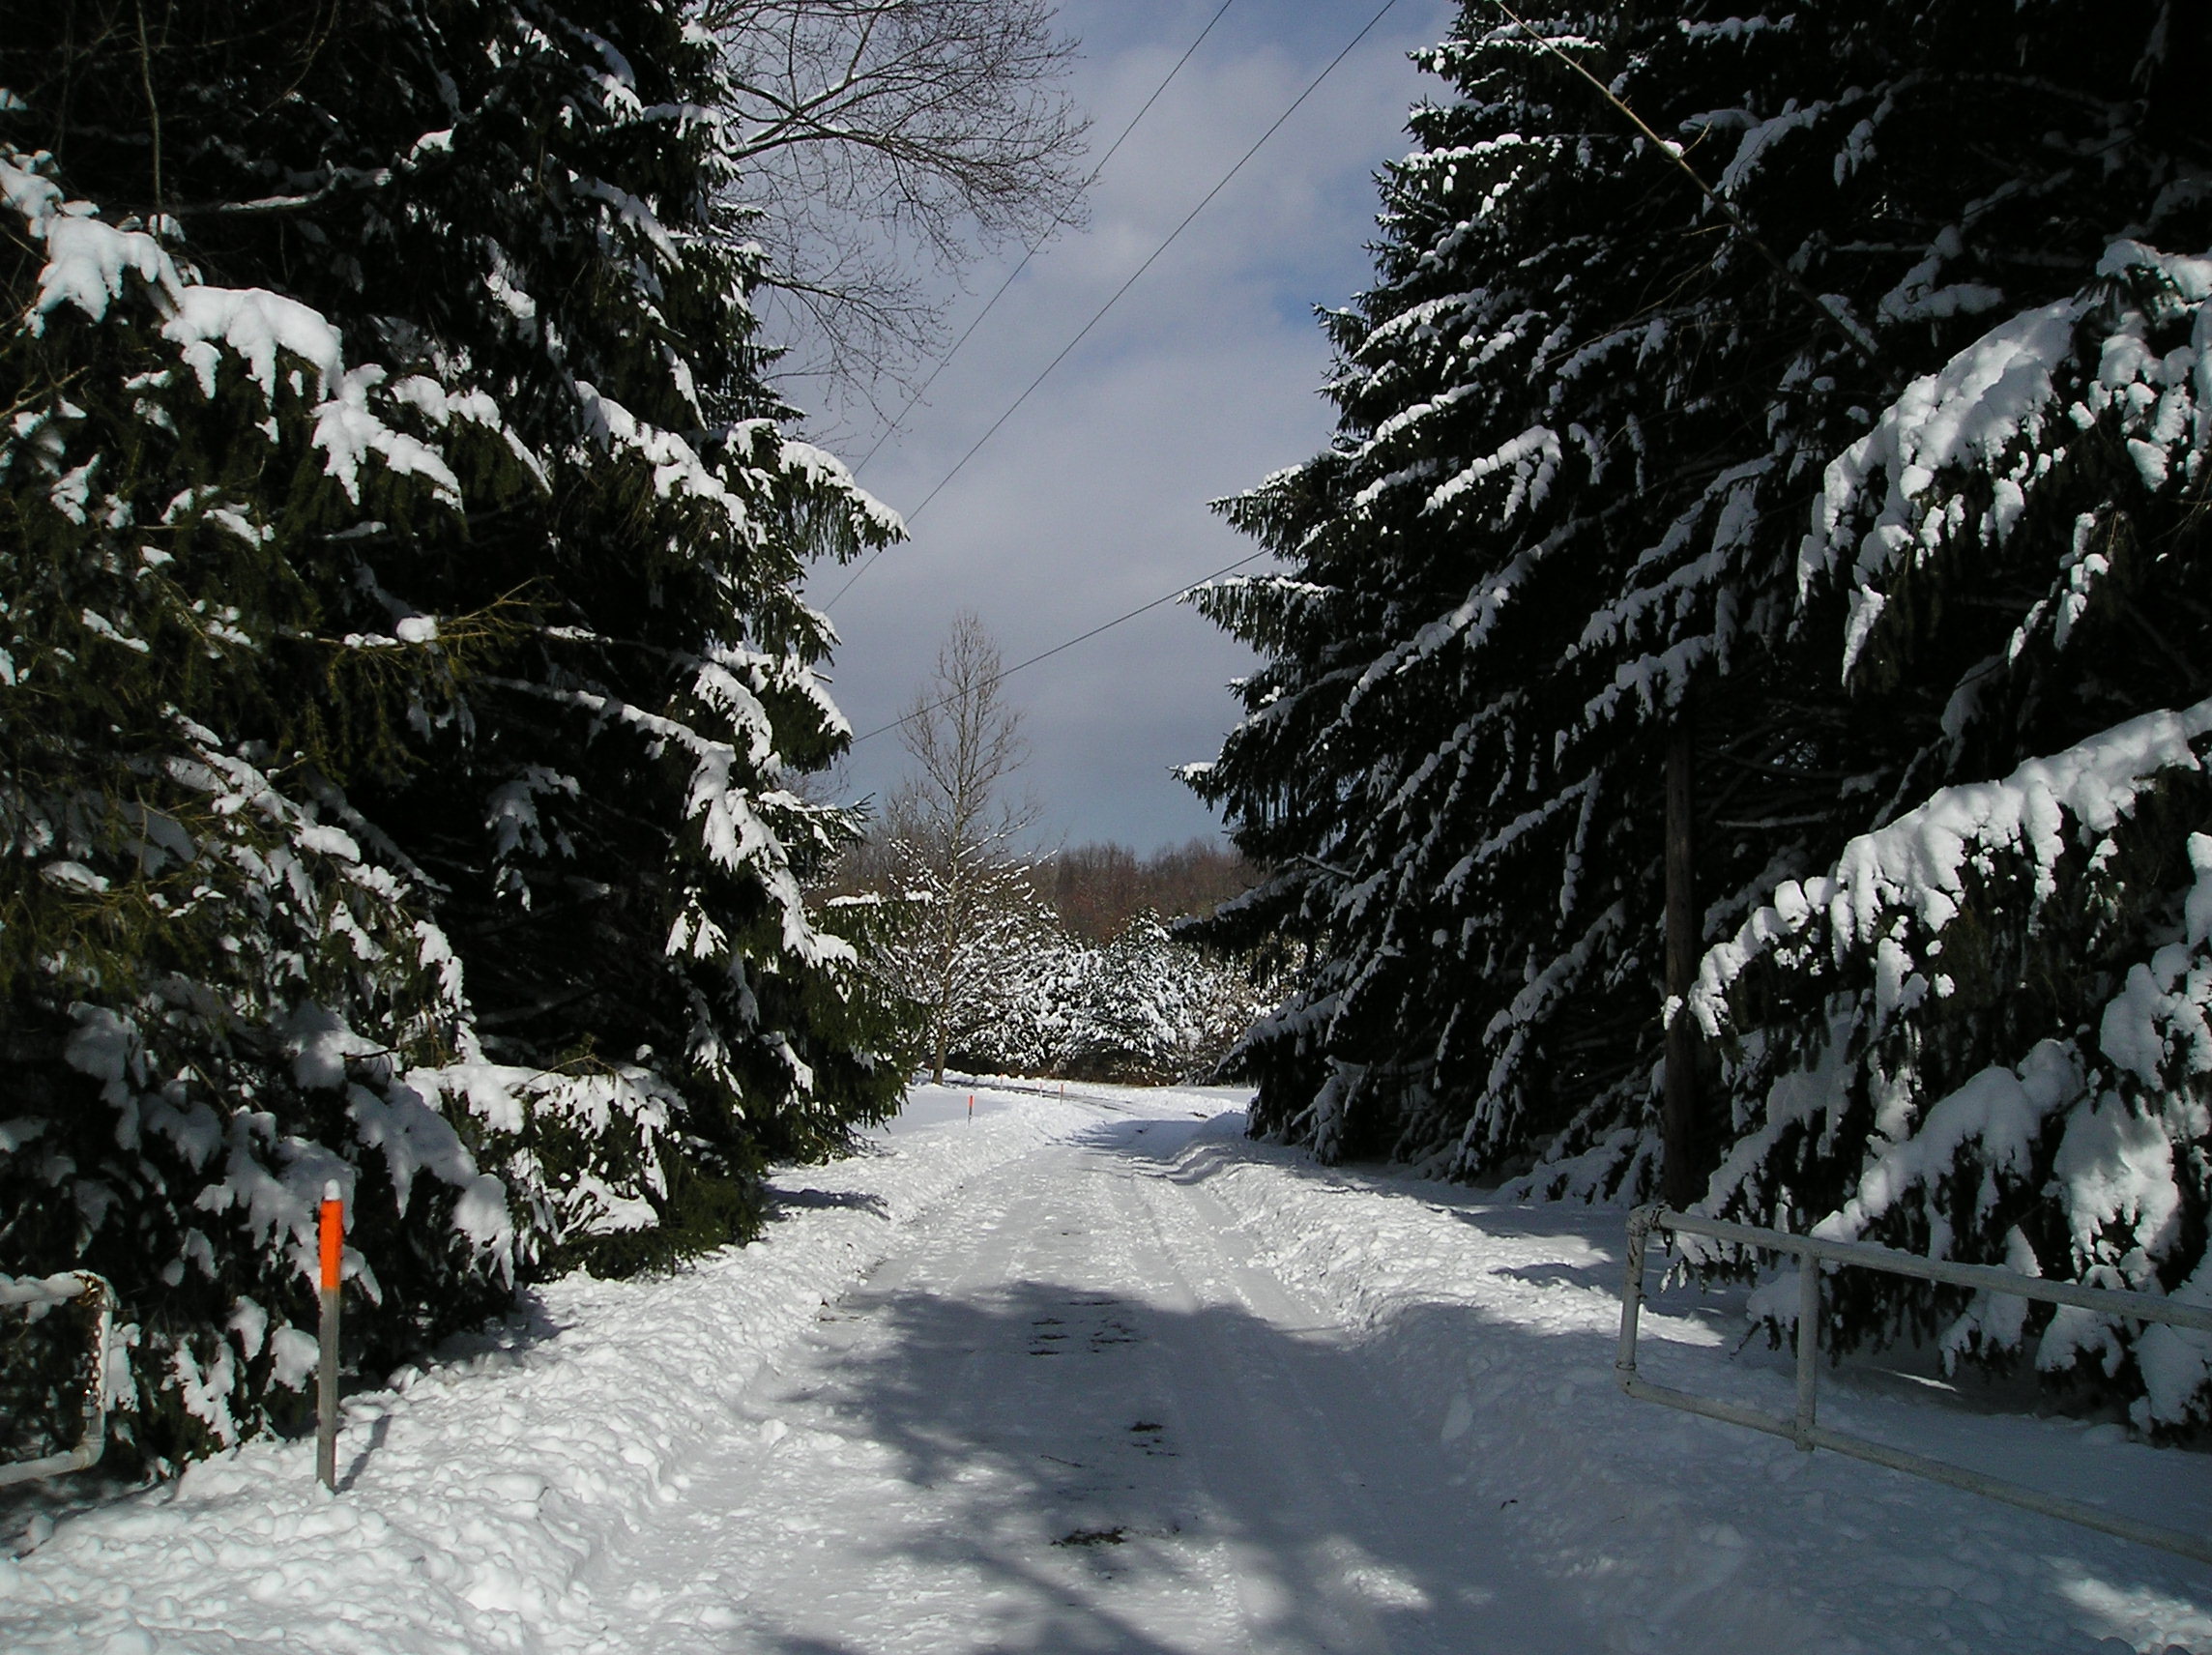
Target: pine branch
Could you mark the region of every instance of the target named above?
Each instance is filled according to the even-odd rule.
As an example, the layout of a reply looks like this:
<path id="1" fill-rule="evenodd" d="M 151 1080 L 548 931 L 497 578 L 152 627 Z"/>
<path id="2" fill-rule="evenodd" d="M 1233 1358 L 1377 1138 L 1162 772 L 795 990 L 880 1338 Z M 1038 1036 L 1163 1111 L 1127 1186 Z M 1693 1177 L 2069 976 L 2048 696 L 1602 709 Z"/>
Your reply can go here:
<path id="1" fill-rule="evenodd" d="M 1826 323 L 1835 328 L 1844 338 L 1871 365 L 1878 365 L 1877 346 L 1870 334 L 1818 295 L 1764 242 L 1731 202 L 1712 188 L 1687 160 L 1680 146 L 1659 136 L 1619 95 L 1549 39 L 1541 36 L 1500 0 L 1492 2 L 1531 42 L 1556 58 L 1592 87 L 1685 176 L 1768 263 L 1796 295 Z"/>

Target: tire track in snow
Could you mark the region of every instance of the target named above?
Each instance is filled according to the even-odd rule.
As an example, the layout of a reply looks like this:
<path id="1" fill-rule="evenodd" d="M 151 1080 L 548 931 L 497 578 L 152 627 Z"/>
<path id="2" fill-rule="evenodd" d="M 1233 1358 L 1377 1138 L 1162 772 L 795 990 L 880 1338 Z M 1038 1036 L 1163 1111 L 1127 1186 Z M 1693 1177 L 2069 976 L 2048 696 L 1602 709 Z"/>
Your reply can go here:
<path id="1" fill-rule="evenodd" d="M 1245 1558 L 1238 1576 L 1256 1619 L 1280 1618 L 1284 1595 L 1310 1598 L 1315 1648 L 1536 1655 L 1590 1649 L 1593 1630 L 1565 1608 L 1565 1596 L 1513 1560 L 1506 1534 L 1476 1507 L 1430 1446 L 1408 1430 L 1404 1406 L 1359 1346 L 1249 1254 L 1234 1218 L 1200 1186 L 1175 1176 L 1173 1155 L 1192 1134 L 1179 1122 L 1159 1134 L 1159 1148 L 1118 1174 L 1133 1221 L 1150 1228 L 1187 1300 L 1211 1311 L 1192 1319 L 1206 1363 L 1227 1378 L 1236 1418 L 1206 1434 L 1210 1473 L 1221 1484 L 1258 1484 L 1232 1502 L 1267 1515 L 1272 1540 Z M 1299 1566 L 1292 1580 L 1279 1579 L 1287 1556 Z"/>
<path id="2" fill-rule="evenodd" d="M 349 1397 L 339 1457 L 342 1492 L 333 1498 L 312 1482 L 313 1442 L 259 1441 L 193 1466 L 178 1482 L 107 1499 L 64 1521 L 30 1556 L 0 1560 L 0 1649 L 196 1655 L 307 1648 L 325 1655 L 523 1655 L 617 1647 L 639 1608 L 593 1595 L 593 1570 L 689 1495 L 700 1443 L 726 1430 L 731 1405 L 752 1376 L 808 1326 L 817 1310 L 987 1171 L 1097 1117 L 1040 1102 L 955 1128 L 905 1134 L 879 1152 L 784 1176 L 823 1199 L 797 1205 L 749 1247 L 726 1249 L 669 1278 L 606 1283 L 575 1276 L 543 1288 L 528 1313 L 386 1390 Z"/>
<path id="3" fill-rule="evenodd" d="M 827 1319 L 745 1393 L 736 1411 L 750 1425 L 694 1477 L 685 1512 L 651 1525 L 606 1562 L 598 1590 L 637 1601 L 641 1619 L 613 1648 L 688 1653 L 713 1649 L 916 1651 L 1111 1648 L 1192 1652 L 1237 1647 L 1232 1600 L 1221 1591 L 1219 1552 L 1197 1529 L 1201 1507 L 1176 1452 L 1162 1441 L 1157 1355 L 1132 1326 L 1121 1240 L 1105 1225 L 1096 1188 L 1064 1150 L 1048 1149 L 975 1183 L 911 1234 L 909 1249 L 825 1311 Z"/>
<path id="4" fill-rule="evenodd" d="M 848 1651 L 881 1655 L 1113 1649 L 1139 1655 L 1361 1655 L 1586 1650 L 1592 1640 L 1538 1582 L 1518 1579 L 1434 1453 L 1405 1430 L 1361 1351 L 1262 1268 L 1235 1256 L 1234 1225 L 1208 1195 L 1174 1184 L 1147 1144 L 1179 1145 L 1191 1126 L 1159 1119 L 1103 1124 L 1081 1147 L 1050 1146 L 975 1182 L 909 1235 L 909 1248 L 842 1298 L 740 1402 L 731 1448 L 694 1475 L 685 1502 L 606 1560 L 598 1592 L 637 1602 L 641 1617 L 611 1649 Z"/>

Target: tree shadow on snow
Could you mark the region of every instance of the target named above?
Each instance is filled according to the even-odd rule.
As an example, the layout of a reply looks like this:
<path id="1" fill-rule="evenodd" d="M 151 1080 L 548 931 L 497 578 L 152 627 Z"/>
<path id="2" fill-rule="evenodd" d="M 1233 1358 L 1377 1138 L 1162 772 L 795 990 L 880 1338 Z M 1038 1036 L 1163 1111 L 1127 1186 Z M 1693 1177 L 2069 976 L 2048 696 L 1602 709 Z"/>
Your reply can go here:
<path id="1" fill-rule="evenodd" d="M 1234 1168 L 1255 1162 L 1326 1192 L 1380 1194 L 1450 1220 L 1404 1237 L 1426 1256 L 1440 1292 L 1425 1301 L 1417 1288 L 1366 1338 L 1399 1378 L 1408 1407 L 1449 1437 L 1475 1489 L 1536 1522 L 1558 1491 L 1544 1484 L 1585 1462 L 1608 1474 L 1574 1495 L 1582 1503 L 1617 1497 L 1623 1524 L 1664 1514 L 1691 1536 L 1684 1506 L 1763 1535 L 1783 1558 L 1769 1573 L 1808 1582 L 1832 1617 L 1823 1629 L 1805 1621 L 1803 1604 L 1717 1567 L 1702 1587 L 1712 1546 L 1687 1543 L 1644 1583 L 1599 1553 L 1584 1561 L 1619 1572 L 1619 1595 L 1648 1594 L 1656 1637 L 1672 1622 L 1708 1613 L 1707 1629 L 1776 1650 L 1811 1645 L 1847 1626 L 1880 1642 L 1885 1613 L 1858 1600 L 1832 1568 L 1838 1550 L 1887 1558 L 1892 1607 L 1948 1601 L 1947 1612 L 1914 1607 L 1912 1635 L 1990 1647 L 1992 1603 L 2033 1604 L 2035 1638 L 2007 1647 L 2082 1650 L 2112 1628 L 2099 1605 L 2147 1590 L 2197 1625 L 2212 1611 L 2212 1574 L 2181 1559 L 1835 1454 L 1800 1455 L 1790 1442 L 1624 1397 L 1614 1368 L 1626 1250 L 1625 1208 L 1499 1201 L 1494 1194 L 1378 1168 L 1324 1166 L 1303 1151 L 1232 1136 L 1218 1127 L 1187 1135 L 1184 1145 L 1122 1144 L 1194 1192 Z M 2033 1374 L 1944 1373 L 1936 1349 L 1906 1346 L 1821 1359 L 1821 1423 L 2190 1531 L 2212 1525 L 2212 1489 L 2198 1455 L 2120 1442 L 2114 1429 L 2026 1417 L 2052 1409 Z M 1658 1382 L 1787 1414 L 1793 1408 L 1794 1354 L 1748 1329 L 1745 1282 L 1702 1285 L 1674 1274 L 1675 1258 L 1655 1242 L 1647 1257 L 1640 1371 Z M 1465 1226 L 1464 1254 L 1449 1238 Z"/>
<path id="2" fill-rule="evenodd" d="M 782 1187 L 771 1184 L 764 1189 L 763 1219 L 771 1223 L 777 1222 L 800 1210 L 836 1208 L 864 1210 L 879 1218 L 889 1219 L 890 1211 L 887 1198 L 873 1192 Z"/>
<path id="3" fill-rule="evenodd" d="M 1451 1484 L 1427 1428 L 1412 1430 L 1345 1346 L 1218 1303 L 1180 1311 L 1087 1286 L 1032 1278 L 984 1295 L 862 1289 L 839 1302 L 826 1338 L 852 1329 L 850 1344 L 759 1401 L 773 1430 L 794 1429 L 762 1465 L 758 1508 L 818 1512 L 836 1565 L 802 1546 L 745 1553 L 742 1635 L 702 1645 L 825 1655 L 898 1642 L 930 1649 L 1145 1655 L 1244 1642 L 1239 1621 L 1269 1650 L 1393 1649 L 1535 1655 L 1592 1646 L 1544 1582 L 1499 1565 L 1500 1531 Z"/>

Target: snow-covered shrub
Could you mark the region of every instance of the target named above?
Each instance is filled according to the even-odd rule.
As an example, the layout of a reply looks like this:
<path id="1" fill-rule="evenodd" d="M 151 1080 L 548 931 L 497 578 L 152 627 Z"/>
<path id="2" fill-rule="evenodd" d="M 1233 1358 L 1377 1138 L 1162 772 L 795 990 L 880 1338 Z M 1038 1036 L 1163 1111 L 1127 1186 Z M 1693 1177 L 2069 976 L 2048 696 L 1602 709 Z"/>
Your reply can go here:
<path id="1" fill-rule="evenodd" d="M 959 1065 L 983 1071 L 1155 1084 L 1202 1078 L 1213 1072 L 1236 1041 L 1273 1002 L 1273 983 L 1256 980 L 1245 962 L 1222 958 L 1174 937 L 1156 915 L 1142 912 L 1103 946 L 1091 946 L 1052 922 L 1038 925 L 1009 952 L 992 997 L 979 1003 L 954 1045 Z"/>
<path id="2" fill-rule="evenodd" d="M 1175 937 L 1155 914 L 1140 914 L 1090 960 L 1064 1041 L 1062 1067 L 1066 1074 L 1156 1083 L 1209 1075 L 1238 1036 L 1273 1003 L 1264 988 L 1253 983 L 1238 962 L 1220 958 Z"/>
<path id="3" fill-rule="evenodd" d="M 86 1401 L 97 1379 L 92 1365 L 96 1348 L 98 1314 L 75 1276 L 64 1274 L 48 1278 L 0 1276 L 0 1464 L 42 1458 L 74 1449 L 83 1437 Z"/>
<path id="4" fill-rule="evenodd" d="M 954 1061 L 962 1068 L 980 1072 L 1038 1076 L 1062 1074 L 1073 1031 L 1079 1027 L 1094 952 L 1069 934 L 1040 908 L 1012 938 L 988 994 L 977 1001 L 963 1019 L 953 1040 Z"/>
<path id="5" fill-rule="evenodd" d="M 945 1065 L 1001 1067 L 1005 1059 L 1036 1050 L 1050 1025 L 1048 983 L 1064 942 L 1051 914 L 1037 897 L 1026 864 L 1010 854 L 996 831 L 961 846 L 941 833 L 894 833 L 884 847 L 891 891 L 876 893 L 882 913 L 866 937 L 866 969 L 907 1012 L 910 1043 L 932 1071 Z"/>

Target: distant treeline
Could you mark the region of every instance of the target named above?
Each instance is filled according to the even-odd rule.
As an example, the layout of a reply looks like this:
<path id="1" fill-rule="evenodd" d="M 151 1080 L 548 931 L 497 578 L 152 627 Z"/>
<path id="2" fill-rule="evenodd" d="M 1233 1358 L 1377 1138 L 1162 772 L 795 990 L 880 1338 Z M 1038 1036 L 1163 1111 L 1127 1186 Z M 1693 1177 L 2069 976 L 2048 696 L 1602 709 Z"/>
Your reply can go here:
<path id="1" fill-rule="evenodd" d="M 1096 946 L 1111 942 L 1140 914 L 1150 912 L 1169 920 L 1207 914 L 1257 883 L 1257 874 L 1236 848 L 1195 836 L 1180 846 L 1160 849 L 1146 857 L 1119 842 L 1093 842 L 1067 848 L 1038 863 L 1034 873 L 1038 893 L 1052 908 L 1071 934 Z"/>

